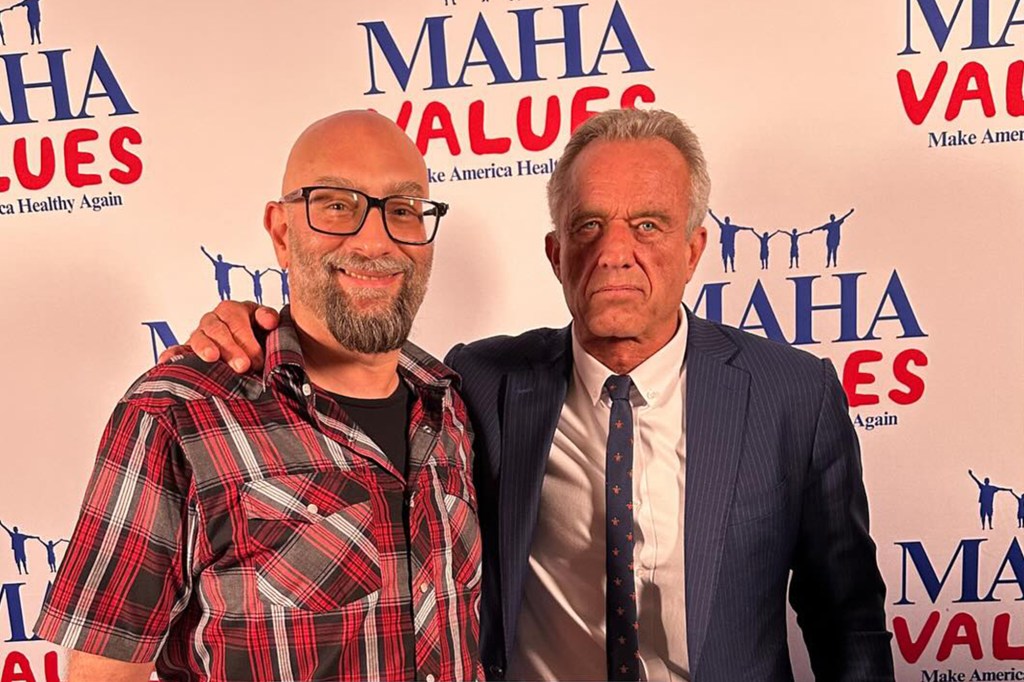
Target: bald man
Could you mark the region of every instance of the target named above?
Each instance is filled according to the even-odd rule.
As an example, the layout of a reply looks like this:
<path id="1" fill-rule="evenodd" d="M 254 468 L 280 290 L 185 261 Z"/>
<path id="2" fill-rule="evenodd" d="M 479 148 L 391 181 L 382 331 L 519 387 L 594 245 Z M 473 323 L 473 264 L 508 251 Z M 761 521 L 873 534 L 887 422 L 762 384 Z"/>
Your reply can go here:
<path id="1" fill-rule="evenodd" d="M 291 305 L 280 312 L 281 325 L 267 337 L 265 367 L 238 376 L 223 362 L 206 363 L 193 354 L 146 372 L 118 403 L 105 430 L 77 528 L 36 627 L 39 636 L 72 649 L 68 682 L 148 680 L 153 670 L 166 680 L 478 680 L 480 544 L 466 408 L 456 392 L 457 376 L 406 339 L 427 287 L 437 227 L 448 206 L 427 199 L 427 172 L 421 154 L 396 125 L 371 112 L 342 112 L 312 124 L 298 138 L 288 159 L 280 198 L 267 203 L 263 220 L 281 267 L 291 274 Z"/>

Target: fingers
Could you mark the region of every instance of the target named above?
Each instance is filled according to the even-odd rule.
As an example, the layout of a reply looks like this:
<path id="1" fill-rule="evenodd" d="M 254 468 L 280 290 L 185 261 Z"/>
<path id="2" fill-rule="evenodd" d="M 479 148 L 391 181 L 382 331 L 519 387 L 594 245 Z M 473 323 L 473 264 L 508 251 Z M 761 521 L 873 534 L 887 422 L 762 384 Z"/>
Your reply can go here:
<path id="1" fill-rule="evenodd" d="M 271 308 L 264 306 L 260 306 L 255 309 L 254 318 L 257 324 L 265 331 L 272 331 L 278 327 L 279 323 L 279 315 L 277 311 Z"/>
<path id="2" fill-rule="evenodd" d="M 158 364 L 164 364 L 178 357 L 185 355 L 187 352 L 187 347 L 179 344 L 180 345 L 173 345 L 165 349 L 158 357 Z"/>
<path id="3" fill-rule="evenodd" d="M 222 333 L 226 332 L 226 326 L 211 312 L 204 315 L 200 320 L 199 326 L 190 336 L 187 343 L 200 358 L 207 362 L 214 362 L 221 358 L 220 346 L 215 341 L 217 334 L 214 330 L 217 326 L 223 327 Z"/>
<path id="4" fill-rule="evenodd" d="M 239 344 L 229 326 L 215 312 L 204 314 L 200 321 L 199 328 L 195 330 L 189 338 L 188 343 L 201 358 L 208 362 L 222 360 L 230 365 L 235 372 L 243 373 L 249 369 L 251 363 L 245 351 Z"/>
<path id="5" fill-rule="evenodd" d="M 251 302 L 239 302 L 223 301 L 215 308 L 214 314 L 227 328 L 231 338 L 226 340 L 221 337 L 211 337 L 218 343 L 222 355 L 235 371 L 244 372 L 250 367 L 263 367 L 263 352 L 255 333 L 254 324 L 256 314 L 261 307 Z M 276 313 L 271 319 L 265 313 L 260 316 L 277 327 Z M 215 333 L 221 334 L 220 328 L 214 327 Z"/>

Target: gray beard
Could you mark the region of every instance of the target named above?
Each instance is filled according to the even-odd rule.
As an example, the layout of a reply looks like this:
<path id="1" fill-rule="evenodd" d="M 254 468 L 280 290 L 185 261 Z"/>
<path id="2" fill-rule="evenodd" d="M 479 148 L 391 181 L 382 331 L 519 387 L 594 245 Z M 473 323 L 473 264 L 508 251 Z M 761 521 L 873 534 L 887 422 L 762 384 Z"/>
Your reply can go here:
<path id="1" fill-rule="evenodd" d="M 290 245 L 295 261 L 289 275 L 294 293 L 325 325 L 341 346 L 352 351 L 367 354 L 378 354 L 393 351 L 402 347 L 408 339 L 415 316 L 424 298 L 430 271 L 430 265 L 417 267 L 415 263 L 391 258 L 368 259 L 353 253 L 342 255 L 328 254 L 318 258 L 298 244 L 296 239 L 290 238 Z M 335 279 L 335 274 L 338 268 L 355 269 L 366 272 L 403 272 L 402 285 L 397 295 L 383 306 L 371 311 L 361 312 L 353 301 L 354 297 L 340 288 Z M 392 296 L 389 291 L 366 289 L 355 295 L 363 301 L 386 301 Z"/>

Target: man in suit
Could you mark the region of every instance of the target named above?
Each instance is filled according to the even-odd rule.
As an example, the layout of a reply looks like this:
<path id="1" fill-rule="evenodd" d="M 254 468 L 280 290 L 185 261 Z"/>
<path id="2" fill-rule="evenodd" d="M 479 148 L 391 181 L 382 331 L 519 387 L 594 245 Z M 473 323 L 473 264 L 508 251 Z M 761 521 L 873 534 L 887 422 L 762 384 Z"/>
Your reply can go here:
<path id="1" fill-rule="evenodd" d="M 678 118 L 666 112 L 616 110 L 594 116 L 575 131 L 547 187 L 554 229 L 546 238 L 546 254 L 563 288 L 573 324 L 455 346 L 445 360 L 460 374 L 475 433 L 475 474 L 484 547 L 481 653 L 491 679 L 627 679 L 719 681 L 791 680 L 785 604 L 787 588 L 818 680 L 892 680 L 892 659 L 884 611 L 884 590 L 870 537 L 858 446 L 840 383 L 831 364 L 806 353 L 693 316 L 679 304 L 706 245 L 705 217 L 710 184 L 698 139 Z M 253 348 L 249 317 L 254 308 L 222 305 L 189 340 L 199 354 L 225 353 L 249 363 L 241 347 Z"/>

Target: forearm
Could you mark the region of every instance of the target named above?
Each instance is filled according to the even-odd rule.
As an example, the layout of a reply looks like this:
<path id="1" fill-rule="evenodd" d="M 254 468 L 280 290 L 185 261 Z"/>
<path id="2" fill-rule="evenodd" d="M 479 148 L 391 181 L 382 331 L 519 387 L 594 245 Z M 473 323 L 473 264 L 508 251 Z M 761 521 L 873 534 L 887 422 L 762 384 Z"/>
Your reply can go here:
<path id="1" fill-rule="evenodd" d="M 71 651 L 66 678 L 68 682 L 147 682 L 150 678 L 153 668 L 153 663 L 131 663 L 77 651 Z"/>

